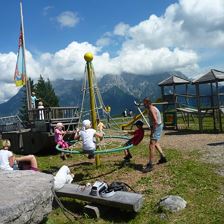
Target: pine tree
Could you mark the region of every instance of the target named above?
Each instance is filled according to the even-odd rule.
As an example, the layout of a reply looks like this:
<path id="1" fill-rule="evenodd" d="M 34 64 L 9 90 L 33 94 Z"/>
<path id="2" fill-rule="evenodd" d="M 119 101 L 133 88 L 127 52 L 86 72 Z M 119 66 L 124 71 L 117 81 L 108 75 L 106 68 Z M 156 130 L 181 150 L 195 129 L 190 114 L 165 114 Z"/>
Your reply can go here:
<path id="1" fill-rule="evenodd" d="M 29 78 L 31 88 L 31 92 L 35 92 L 38 99 L 38 100 L 43 102 L 44 107 L 57 107 L 59 106 L 59 102 L 58 98 L 55 93 L 51 83 L 49 79 L 48 78 L 46 82 L 43 77 L 40 74 L 40 77 L 37 83 L 34 86 L 34 81 Z M 21 119 L 25 122 L 27 122 L 29 121 L 28 116 L 27 99 L 26 92 L 26 88 L 24 88 L 24 96 L 22 99 L 22 105 L 19 111 L 19 115 Z"/>
<path id="2" fill-rule="evenodd" d="M 40 74 L 40 77 L 36 85 L 35 86 L 35 92 L 38 99 L 43 102 L 45 108 L 46 107 L 55 107 L 59 106 L 59 101 L 57 96 L 56 95 L 51 83 L 49 79 L 48 78 L 46 82 L 43 77 Z"/>

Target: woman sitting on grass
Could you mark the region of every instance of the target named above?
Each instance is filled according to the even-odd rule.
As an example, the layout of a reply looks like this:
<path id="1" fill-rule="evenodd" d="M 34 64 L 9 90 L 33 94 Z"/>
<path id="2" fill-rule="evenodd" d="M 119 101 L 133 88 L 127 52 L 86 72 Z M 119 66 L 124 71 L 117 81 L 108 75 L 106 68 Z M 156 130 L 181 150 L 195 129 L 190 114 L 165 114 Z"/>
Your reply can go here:
<path id="1" fill-rule="evenodd" d="M 3 148 L 0 151 L 0 170 L 5 170 L 9 171 L 18 169 L 19 166 L 21 169 L 27 169 L 37 171 L 38 169 L 37 163 L 36 159 L 34 155 L 30 155 L 19 157 L 15 157 L 11 151 L 9 151 L 9 149 L 11 146 L 11 144 L 9 140 L 8 139 L 4 139 L 2 143 Z M 16 163 L 17 161 L 18 166 L 17 168 Z M 28 163 L 28 167 L 27 165 Z M 26 168 L 25 167 L 26 164 Z"/>

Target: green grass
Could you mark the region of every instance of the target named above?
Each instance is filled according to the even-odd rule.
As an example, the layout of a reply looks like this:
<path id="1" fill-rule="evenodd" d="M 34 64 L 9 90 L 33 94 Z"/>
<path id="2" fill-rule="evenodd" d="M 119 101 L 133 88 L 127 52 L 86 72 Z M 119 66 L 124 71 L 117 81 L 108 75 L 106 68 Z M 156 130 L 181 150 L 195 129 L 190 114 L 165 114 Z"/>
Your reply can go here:
<path id="1" fill-rule="evenodd" d="M 202 163 L 198 160 L 200 156 L 197 151 L 186 153 L 171 149 L 166 150 L 169 162 L 164 165 L 156 166 L 153 172 L 146 174 L 142 174 L 137 168 L 140 163 L 145 163 L 147 159 L 147 146 L 142 144 L 133 149 L 134 157 L 133 162 L 130 166 L 121 167 L 120 164 L 123 154 L 110 155 L 109 161 L 107 156 L 103 156 L 101 159 L 102 166 L 96 168 L 95 164 L 79 163 L 88 161 L 85 156 L 73 156 L 73 159 L 69 159 L 67 162 L 75 175 L 75 181 L 80 184 L 84 184 L 88 182 L 94 183 L 95 179 L 110 182 L 117 180 L 126 182 L 135 189 L 143 194 L 145 199 L 143 207 L 139 213 L 135 215 L 119 211 L 115 209 L 108 210 L 104 208 L 101 215 L 101 219 L 97 220 L 91 219 L 83 213 L 83 207 L 85 203 L 77 200 L 66 198 L 61 199 L 67 208 L 81 216 L 77 222 L 74 218 L 72 223 L 130 223 L 136 224 L 149 223 L 178 223 L 209 224 L 224 223 L 224 202 L 221 198 L 221 191 L 224 185 L 224 178 L 217 175 L 214 171 L 214 166 Z M 186 210 L 176 213 L 165 213 L 165 219 L 161 219 L 161 214 L 157 210 L 156 205 L 160 198 L 170 194 L 174 195 L 178 195 L 184 198 L 188 202 Z M 55 171 L 63 164 L 57 155 L 49 157 L 38 157 L 39 167 L 44 170 Z M 47 223 L 71 223 L 63 214 L 61 210 L 57 206 L 49 216 Z"/>
<path id="2" fill-rule="evenodd" d="M 186 129 L 195 131 L 199 131 L 199 121 L 197 116 L 195 115 L 190 115 L 189 118 L 189 127 L 187 127 L 187 123 L 185 122 L 184 121 L 182 116 L 180 115 L 182 114 L 178 114 L 177 122 L 178 126 L 182 128 L 182 129 Z M 212 115 L 206 115 L 202 120 L 203 130 L 204 132 L 213 133 L 214 131 L 214 124 L 213 117 L 210 116 Z M 217 132 L 220 129 L 218 121 L 216 121 L 216 126 Z M 221 117 L 222 121 L 222 125 L 224 121 L 224 116 L 222 115 Z"/>
<path id="3" fill-rule="evenodd" d="M 165 224 L 169 223 L 176 224 L 219 224 L 224 223 L 224 201 L 223 196 L 224 182 L 224 178 L 216 174 L 214 165 L 202 163 L 199 159 L 200 155 L 198 151 L 192 151 L 190 152 L 171 149 L 164 149 L 168 159 L 168 163 L 161 165 L 155 165 L 155 169 L 150 173 L 144 174 L 139 171 L 139 167 L 147 162 L 148 150 L 148 146 L 142 143 L 132 149 L 133 155 L 133 160 L 130 166 L 121 166 L 121 161 L 123 157 L 123 153 L 103 155 L 101 158 L 101 166 L 97 168 L 93 160 L 91 164 L 85 155 L 75 155 L 66 161 L 61 161 L 59 155 L 41 156 L 37 156 L 38 164 L 41 171 L 54 174 L 63 164 L 67 164 L 75 175 L 74 181 L 80 184 L 93 183 L 97 180 L 101 180 L 110 183 L 113 181 L 124 181 L 137 191 L 144 195 L 144 204 L 139 213 L 135 214 L 128 213 L 114 209 L 102 208 L 100 220 L 95 220 L 87 216 L 84 212 L 83 208 L 86 203 L 78 200 L 67 198 L 60 198 L 66 208 L 80 216 L 77 220 L 68 214 L 70 220 L 66 217 L 61 209 L 55 203 L 51 212 L 45 224 L 94 223 L 100 224 L 119 223 L 142 224 Z M 159 200 L 166 195 L 178 195 L 184 198 L 187 202 L 187 207 L 182 211 L 175 213 L 166 212 L 163 214 L 159 212 L 156 206 Z"/>

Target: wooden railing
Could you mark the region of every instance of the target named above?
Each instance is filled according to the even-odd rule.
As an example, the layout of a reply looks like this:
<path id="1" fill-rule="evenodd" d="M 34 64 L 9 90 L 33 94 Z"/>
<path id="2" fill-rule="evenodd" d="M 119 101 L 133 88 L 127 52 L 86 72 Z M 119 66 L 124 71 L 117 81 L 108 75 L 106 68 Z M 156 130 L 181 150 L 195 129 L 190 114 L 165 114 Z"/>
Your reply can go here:
<path id="1" fill-rule="evenodd" d="M 78 124 L 79 116 L 79 107 L 47 107 L 49 108 L 37 109 L 33 109 L 28 111 L 29 121 L 32 127 L 37 128 L 37 126 L 42 126 L 42 130 L 44 125 L 45 126 L 47 131 L 52 131 L 52 128 L 55 127 L 58 122 L 62 122 L 65 126 L 69 126 L 71 125 L 73 127 Z"/>

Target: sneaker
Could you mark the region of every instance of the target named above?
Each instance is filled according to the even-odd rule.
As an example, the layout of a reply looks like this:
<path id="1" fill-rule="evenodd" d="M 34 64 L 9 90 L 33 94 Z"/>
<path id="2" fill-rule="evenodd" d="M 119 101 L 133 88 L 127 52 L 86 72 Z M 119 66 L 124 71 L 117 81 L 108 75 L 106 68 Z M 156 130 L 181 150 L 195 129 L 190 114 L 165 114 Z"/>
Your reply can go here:
<path id="1" fill-rule="evenodd" d="M 124 156 L 124 163 L 129 163 L 130 161 L 130 159 L 129 158 L 125 158 Z"/>
<path id="2" fill-rule="evenodd" d="M 70 154 L 66 154 L 67 159 L 68 158 L 72 158 L 72 155 Z"/>
<path id="3" fill-rule="evenodd" d="M 161 157 L 158 162 L 157 164 L 162 164 L 167 162 L 167 161 L 166 157 Z"/>
<path id="4" fill-rule="evenodd" d="M 142 172 L 144 173 L 151 172 L 153 169 L 153 167 L 151 163 L 149 163 L 146 165 L 146 169 L 145 167 Z"/>
<path id="5" fill-rule="evenodd" d="M 133 155 L 129 154 L 125 156 L 124 159 L 124 160 L 128 159 L 129 160 L 133 157 L 131 156 Z"/>
<path id="6" fill-rule="evenodd" d="M 89 153 L 88 158 L 89 159 L 93 159 L 94 157 L 94 155 L 90 155 Z"/>
<path id="7" fill-rule="evenodd" d="M 60 155 L 60 157 L 62 160 L 66 160 L 66 156 L 64 155 Z"/>

